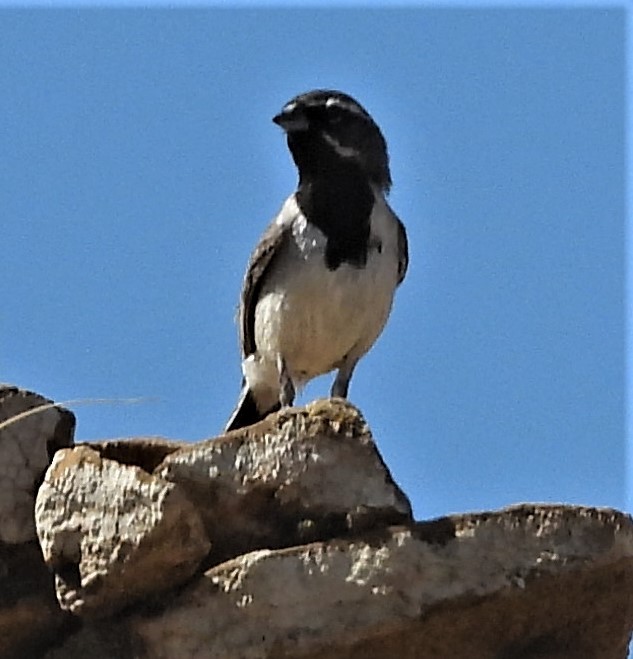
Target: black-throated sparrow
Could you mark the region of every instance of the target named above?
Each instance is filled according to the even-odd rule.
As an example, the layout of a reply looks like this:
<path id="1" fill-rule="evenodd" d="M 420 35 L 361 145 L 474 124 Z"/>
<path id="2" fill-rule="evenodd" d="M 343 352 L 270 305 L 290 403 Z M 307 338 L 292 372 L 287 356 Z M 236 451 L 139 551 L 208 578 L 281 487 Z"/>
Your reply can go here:
<path id="1" fill-rule="evenodd" d="M 346 398 L 351 375 L 359 359 L 372 347 L 387 321 L 396 287 L 404 278 L 409 261 L 405 228 L 384 199 L 391 185 L 387 148 L 382 133 L 367 111 L 350 96 L 334 90 L 314 90 L 290 100 L 272 120 L 286 131 L 287 142 L 299 174 L 299 184 L 265 232 L 251 256 L 241 294 L 239 317 L 242 358 L 243 386 L 239 402 L 226 427 L 227 431 L 253 424 L 274 411 L 293 402 L 296 389 L 314 377 L 338 369 L 330 395 Z"/>

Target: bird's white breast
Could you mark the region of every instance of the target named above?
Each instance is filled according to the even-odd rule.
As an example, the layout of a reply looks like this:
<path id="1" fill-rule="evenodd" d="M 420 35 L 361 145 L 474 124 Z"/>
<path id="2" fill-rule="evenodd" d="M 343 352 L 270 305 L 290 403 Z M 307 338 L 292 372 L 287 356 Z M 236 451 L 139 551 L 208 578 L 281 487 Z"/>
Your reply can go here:
<path id="1" fill-rule="evenodd" d="M 258 302 L 255 317 L 255 338 L 258 352 L 263 361 L 271 363 L 281 354 L 296 385 L 336 368 L 347 355 L 359 358 L 370 348 L 383 329 L 388 316 L 397 282 L 398 259 L 397 222 L 381 195 L 377 195 L 370 223 L 370 245 L 365 266 L 357 268 L 345 262 L 334 270 L 329 270 L 324 261 L 326 238 L 317 227 L 308 223 L 297 209 L 290 238 L 283 252 L 272 264 Z"/>

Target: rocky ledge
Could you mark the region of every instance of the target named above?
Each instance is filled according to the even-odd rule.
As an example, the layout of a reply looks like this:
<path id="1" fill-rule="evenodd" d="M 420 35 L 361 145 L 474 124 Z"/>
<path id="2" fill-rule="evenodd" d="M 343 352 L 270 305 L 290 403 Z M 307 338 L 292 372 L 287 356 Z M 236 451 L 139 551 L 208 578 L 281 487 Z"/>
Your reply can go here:
<path id="1" fill-rule="evenodd" d="M 408 500 L 391 477 L 358 410 L 340 400 L 318 401 L 304 408 L 283 411 L 250 428 L 191 445 L 152 437 L 73 445 L 73 413 L 36 394 L 5 385 L 0 387 L 0 658 L 93 659 L 119 658 L 212 659 L 352 658 L 457 659 L 625 659 L 633 625 L 633 521 L 616 510 L 557 505 L 520 505 L 494 512 L 456 515 L 416 523 Z"/>

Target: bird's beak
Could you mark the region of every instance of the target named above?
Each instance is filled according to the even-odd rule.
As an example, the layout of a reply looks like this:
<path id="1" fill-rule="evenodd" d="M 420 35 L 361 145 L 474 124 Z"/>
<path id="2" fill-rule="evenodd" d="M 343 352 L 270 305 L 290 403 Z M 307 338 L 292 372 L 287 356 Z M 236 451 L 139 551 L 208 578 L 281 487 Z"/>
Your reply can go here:
<path id="1" fill-rule="evenodd" d="M 303 113 L 294 102 L 285 106 L 280 113 L 273 117 L 273 122 L 280 126 L 288 133 L 293 132 L 304 131 L 308 129 L 309 122 Z"/>

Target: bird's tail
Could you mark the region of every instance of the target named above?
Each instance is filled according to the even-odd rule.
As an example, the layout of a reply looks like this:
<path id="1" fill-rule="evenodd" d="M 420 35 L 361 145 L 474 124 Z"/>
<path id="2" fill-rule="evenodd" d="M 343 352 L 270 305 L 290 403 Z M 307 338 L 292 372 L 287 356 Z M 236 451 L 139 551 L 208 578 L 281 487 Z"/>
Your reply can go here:
<path id="1" fill-rule="evenodd" d="M 247 384 L 244 384 L 236 407 L 228 421 L 225 430 L 227 432 L 251 425 L 263 419 L 269 414 L 279 409 L 280 406 L 278 402 L 270 408 L 262 412 L 258 407 L 255 397 Z"/>

